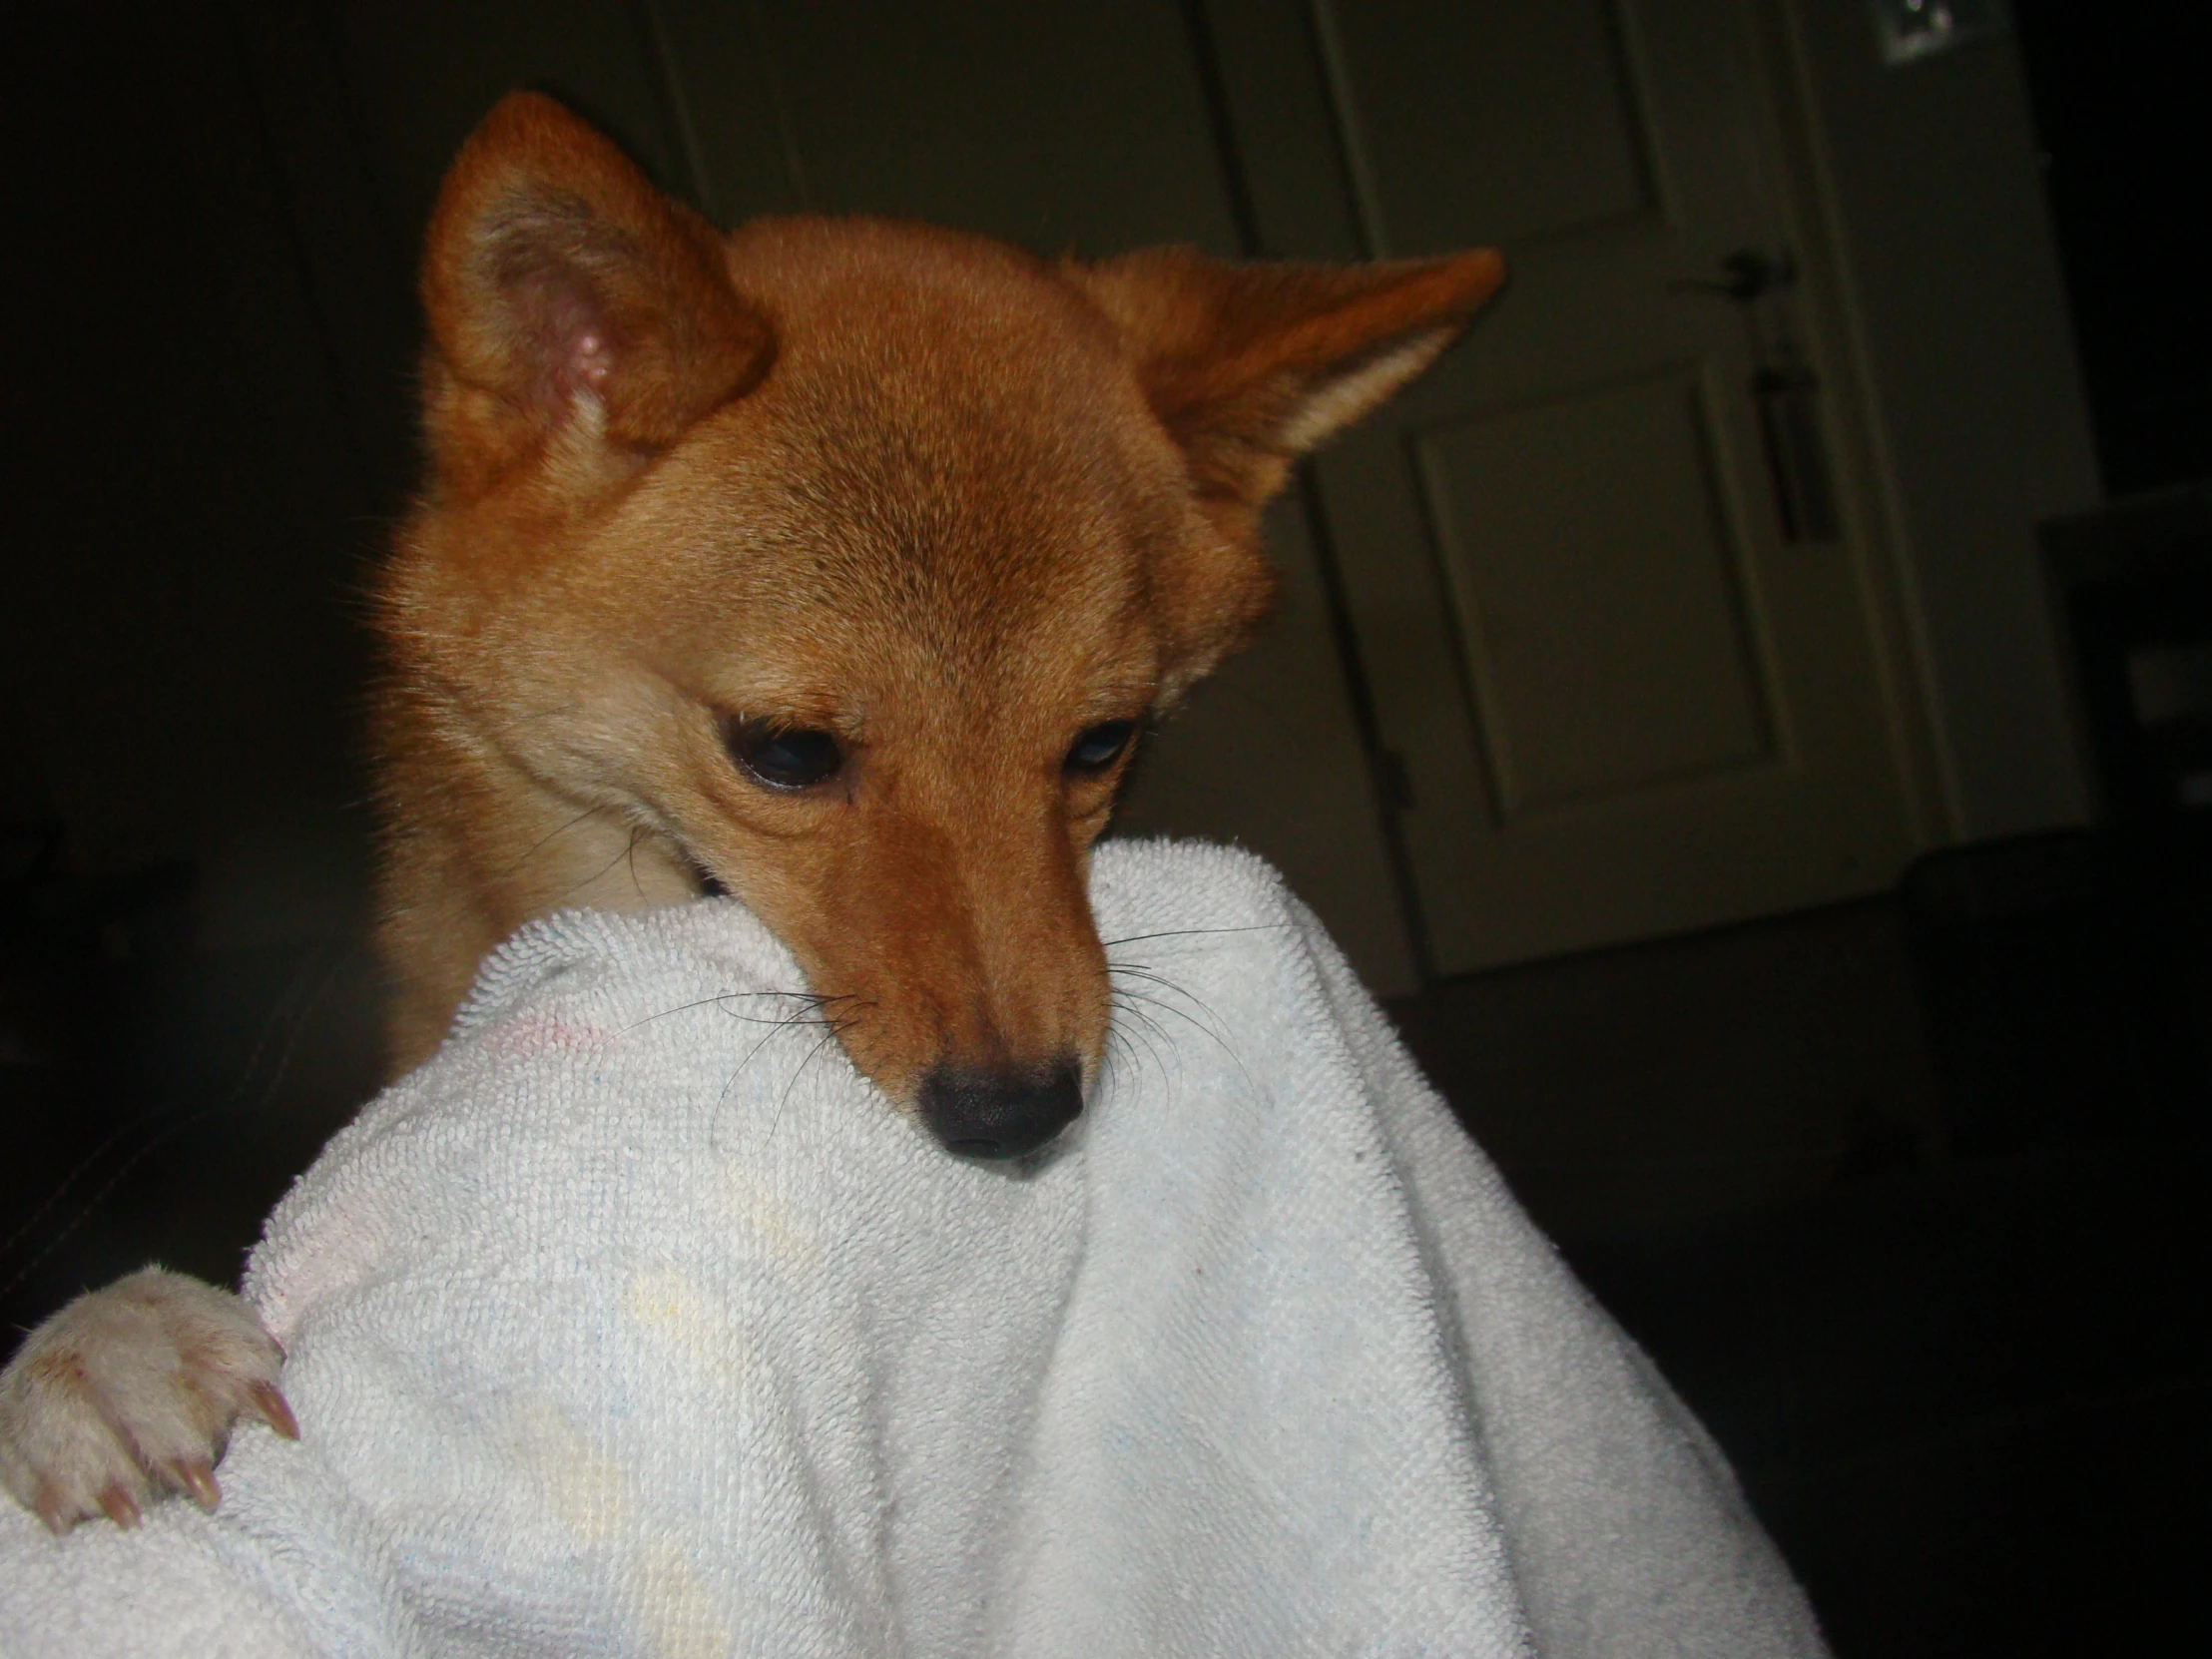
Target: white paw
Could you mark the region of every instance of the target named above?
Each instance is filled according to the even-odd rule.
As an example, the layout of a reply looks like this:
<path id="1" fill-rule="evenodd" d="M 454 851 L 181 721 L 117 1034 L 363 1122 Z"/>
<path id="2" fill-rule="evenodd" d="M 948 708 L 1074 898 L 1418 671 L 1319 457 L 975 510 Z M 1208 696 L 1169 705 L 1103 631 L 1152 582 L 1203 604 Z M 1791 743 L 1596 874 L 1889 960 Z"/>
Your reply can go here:
<path id="1" fill-rule="evenodd" d="M 221 1497 L 212 1467 L 224 1454 L 232 1424 L 244 1413 L 260 1417 L 287 1439 L 299 1435 L 291 1411 L 276 1385 L 283 1355 L 251 1310 L 233 1294 L 159 1268 L 149 1268 L 75 1300 L 33 1332 L 0 1377 L 0 1484 L 58 1534 L 102 1511 L 121 1527 L 135 1526 L 156 1482 L 179 1489 L 212 1511 Z"/>

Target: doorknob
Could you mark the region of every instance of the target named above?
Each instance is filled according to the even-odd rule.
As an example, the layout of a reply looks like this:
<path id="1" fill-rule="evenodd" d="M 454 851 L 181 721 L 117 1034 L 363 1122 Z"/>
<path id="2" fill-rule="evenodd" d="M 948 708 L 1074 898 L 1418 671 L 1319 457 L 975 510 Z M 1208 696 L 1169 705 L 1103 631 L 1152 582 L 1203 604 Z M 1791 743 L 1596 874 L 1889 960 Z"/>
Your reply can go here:
<path id="1" fill-rule="evenodd" d="M 1786 250 L 1773 253 L 1749 247 L 1734 251 L 1720 261 L 1721 279 L 1685 279 L 1669 284 L 1676 289 L 1717 293 L 1744 305 L 1794 285 L 1798 276 L 1793 257 Z"/>

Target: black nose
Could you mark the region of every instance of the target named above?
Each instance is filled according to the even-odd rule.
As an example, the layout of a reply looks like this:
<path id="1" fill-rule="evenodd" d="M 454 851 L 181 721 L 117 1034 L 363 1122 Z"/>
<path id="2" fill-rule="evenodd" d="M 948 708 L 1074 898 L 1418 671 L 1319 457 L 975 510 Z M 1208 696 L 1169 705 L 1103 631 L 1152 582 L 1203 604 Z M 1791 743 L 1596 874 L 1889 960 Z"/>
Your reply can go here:
<path id="1" fill-rule="evenodd" d="M 1065 1058 L 1047 1070 L 1004 1072 L 942 1066 L 926 1075 L 919 1090 L 919 1108 L 924 1121 L 949 1151 L 971 1157 L 1012 1158 L 1043 1146 L 1078 1116 L 1082 1105 L 1079 1070 L 1073 1058 Z"/>

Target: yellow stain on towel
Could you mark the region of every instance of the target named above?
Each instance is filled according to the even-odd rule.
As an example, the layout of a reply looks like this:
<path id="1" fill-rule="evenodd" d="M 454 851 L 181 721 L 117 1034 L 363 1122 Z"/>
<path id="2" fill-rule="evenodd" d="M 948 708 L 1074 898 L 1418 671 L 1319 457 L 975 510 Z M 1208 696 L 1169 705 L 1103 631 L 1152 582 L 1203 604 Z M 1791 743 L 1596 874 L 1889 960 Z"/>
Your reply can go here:
<path id="1" fill-rule="evenodd" d="M 719 1383 L 739 1387 L 755 1371 L 755 1354 L 747 1335 L 724 1302 L 674 1267 L 661 1267 L 634 1274 L 626 1290 L 625 1307 L 632 1320 L 685 1363 L 715 1378 Z"/>
<path id="2" fill-rule="evenodd" d="M 732 1162 L 723 1169 L 725 1185 L 721 1206 L 731 1237 L 758 1239 L 773 1264 L 809 1272 L 821 1265 L 822 1253 L 819 1234 L 772 1184 L 743 1164 Z"/>
<path id="3" fill-rule="evenodd" d="M 539 1399 L 519 1405 L 511 1425 L 517 1453 L 535 1474 L 538 1494 L 583 1543 L 610 1545 L 618 1552 L 618 1572 L 640 1629 L 668 1659 L 720 1659 L 734 1650 L 735 1632 L 670 1528 L 651 1517 L 633 1471 L 574 1428 L 551 1402 Z"/>

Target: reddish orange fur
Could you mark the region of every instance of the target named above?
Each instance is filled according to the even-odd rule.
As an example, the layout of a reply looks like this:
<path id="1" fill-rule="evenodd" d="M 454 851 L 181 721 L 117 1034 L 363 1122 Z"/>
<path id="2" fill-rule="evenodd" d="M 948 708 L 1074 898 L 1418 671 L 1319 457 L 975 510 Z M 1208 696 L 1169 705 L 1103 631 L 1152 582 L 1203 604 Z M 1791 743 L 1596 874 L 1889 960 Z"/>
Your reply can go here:
<path id="1" fill-rule="evenodd" d="M 1365 268 L 1225 265 L 1179 249 L 1056 268 L 1000 243 L 907 224 L 804 219 L 758 222 L 724 240 L 653 190 L 612 147 L 547 99 L 517 94 L 496 109 L 455 162 L 431 226 L 422 289 L 432 335 L 423 374 L 431 477 L 380 586 L 385 672 L 375 718 L 385 826 L 381 945 L 399 987 L 391 1024 L 393 1065 L 409 1067 L 433 1048 L 483 952 L 523 921 L 569 903 L 632 905 L 689 896 L 706 869 L 768 921 L 837 1008 L 852 1059 L 902 1105 L 930 1066 L 1022 1067 L 1070 1052 L 1095 1067 L 1107 1027 L 1107 980 L 1082 876 L 1118 777 L 1073 778 L 1061 762 L 1085 727 L 1162 710 L 1252 632 L 1272 587 L 1256 519 L 1296 454 L 1420 370 L 1501 281 L 1495 254 Z M 850 756 L 836 780 L 800 795 L 766 790 L 729 759 L 721 722 L 736 715 L 832 732 Z"/>

